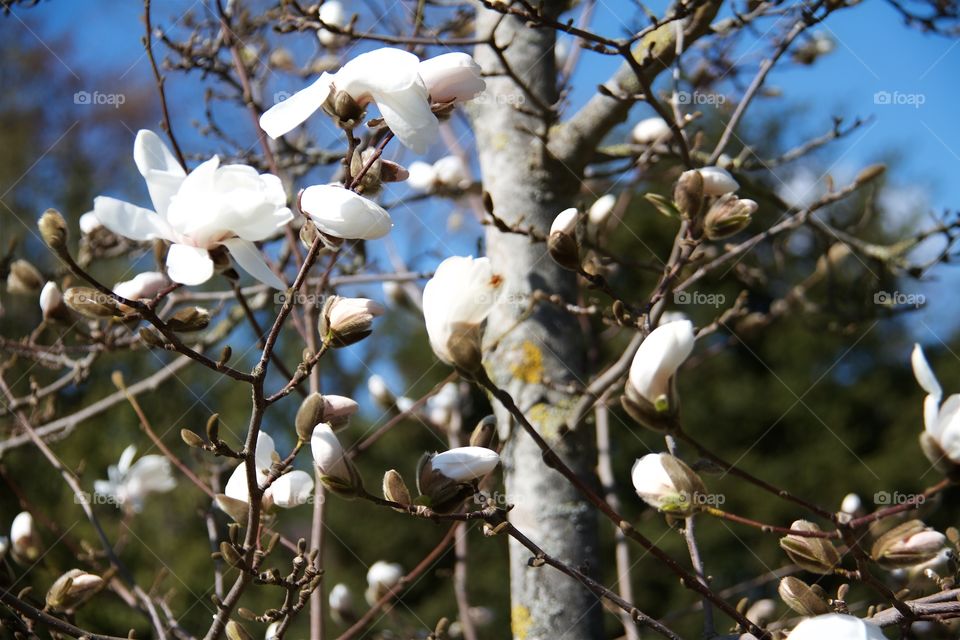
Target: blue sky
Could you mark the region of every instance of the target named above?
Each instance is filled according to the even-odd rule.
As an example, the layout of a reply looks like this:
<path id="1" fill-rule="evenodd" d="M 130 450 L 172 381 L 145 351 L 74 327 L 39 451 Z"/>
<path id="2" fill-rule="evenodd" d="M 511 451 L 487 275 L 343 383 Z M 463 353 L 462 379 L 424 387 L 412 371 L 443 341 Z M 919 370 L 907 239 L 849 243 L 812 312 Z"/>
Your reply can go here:
<path id="1" fill-rule="evenodd" d="M 927 35 L 903 26 L 897 14 L 884 1 L 876 0 L 834 14 L 827 23 L 816 27 L 837 42 L 834 51 L 811 67 L 788 66 L 771 74 L 767 84 L 784 90 L 785 98 L 756 100 L 742 126 L 749 136 L 751 123 L 783 113 L 785 105 L 804 107 L 802 111 L 789 111 L 797 121 L 786 123 L 793 144 L 830 129 L 832 115 L 871 117 L 872 121 L 847 139 L 836 144 L 817 160 L 823 164 L 807 173 L 815 180 L 826 166 L 837 181 L 847 180 L 868 164 L 892 157 L 898 162 L 890 177 L 889 202 L 905 216 L 915 211 L 953 209 L 960 203 L 960 181 L 955 177 L 960 166 L 960 129 L 953 120 L 960 98 L 960 41 Z M 122 92 L 125 86 L 146 81 L 150 72 L 142 47 L 141 3 L 133 1 L 89 0 L 82 2 L 50 2 L 7 19 L 8 27 L 30 29 L 39 40 L 50 43 L 66 66 L 87 86 L 93 68 L 112 85 L 107 87 L 88 86 L 88 91 Z M 199 115 L 200 93 L 198 80 L 168 73 L 173 117 L 182 142 L 188 147 L 199 142 L 189 122 Z M 618 64 L 615 58 L 586 52 L 570 100 L 573 108 L 583 103 Z M 635 4 L 627 1 L 598 0 L 592 28 L 607 35 L 622 36 L 628 27 L 621 20 L 635 15 Z M 757 38 L 738 53 L 744 63 L 755 66 L 769 49 L 767 42 L 783 25 L 767 24 L 757 30 Z M 198 5 L 192 0 L 154 1 L 154 24 L 168 25 L 181 15 L 183 8 Z M 953 329 L 953 310 L 943 305 L 931 305 L 919 313 L 919 325 Z M 447 209 L 426 213 L 422 227 L 393 238 L 399 245 L 412 242 L 426 229 L 443 224 Z M 473 246 L 476 228 L 453 244 L 469 251 Z M 116 123 L 130 132 L 130 141 L 136 128 L 156 126 L 154 122 Z M 652 114 L 648 106 L 639 105 L 630 116 L 632 122 Z M 877 104 L 876 93 L 887 92 L 897 104 Z M 944 281 L 931 286 L 916 285 L 918 290 L 934 294 Z M 361 12 L 360 25 L 369 27 L 374 20 Z M 248 121 L 239 122 L 241 132 L 252 134 Z M 650 4 L 653 11 L 664 11 L 664 1 Z M 360 12 L 368 3 L 346 3 Z M 403 11 L 401 3 L 394 3 L 394 11 Z"/>

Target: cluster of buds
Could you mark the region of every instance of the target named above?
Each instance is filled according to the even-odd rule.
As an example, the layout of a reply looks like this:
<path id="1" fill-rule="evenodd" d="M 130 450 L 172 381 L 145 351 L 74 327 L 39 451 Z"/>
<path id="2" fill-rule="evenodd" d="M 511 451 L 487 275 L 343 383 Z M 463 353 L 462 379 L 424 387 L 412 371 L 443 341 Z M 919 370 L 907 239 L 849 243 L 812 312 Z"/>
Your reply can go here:
<path id="1" fill-rule="evenodd" d="M 840 563 L 840 555 L 836 548 L 830 540 L 824 538 L 803 536 L 793 534 L 789 534 L 778 541 L 780 545 L 792 562 L 804 569 L 813 573 L 824 575 L 832 574 Z M 791 525 L 791 529 L 808 532 L 819 532 L 822 530 L 814 523 L 803 520 L 797 520 Z"/>
<path id="2" fill-rule="evenodd" d="M 756 201 L 737 197 L 735 193 L 739 188 L 739 184 L 728 171 L 720 167 L 712 166 L 683 172 L 675 185 L 672 202 L 667 202 L 664 197 L 649 193 L 646 198 L 665 214 L 672 215 L 678 214 L 683 218 L 693 222 L 708 240 L 719 240 L 733 235 L 745 229 L 750 223 L 758 208 Z"/>
<path id="3" fill-rule="evenodd" d="M 364 298 L 348 298 L 337 296 L 331 296 L 326 300 L 321 313 L 318 326 L 321 338 L 326 344 L 335 347 L 344 347 L 358 342 L 371 334 L 373 319 L 385 313 L 385 308 L 375 301 Z"/>

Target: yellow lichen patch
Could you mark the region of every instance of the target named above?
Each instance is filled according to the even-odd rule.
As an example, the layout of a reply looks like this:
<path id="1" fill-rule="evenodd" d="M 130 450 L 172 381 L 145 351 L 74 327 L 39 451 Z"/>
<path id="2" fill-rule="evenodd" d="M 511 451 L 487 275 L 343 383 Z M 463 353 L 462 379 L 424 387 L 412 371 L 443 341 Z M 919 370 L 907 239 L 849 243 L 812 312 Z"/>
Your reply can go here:
<path id="1" fill-rule="evenodd" d="M 528 609 L 521 605 L 514 605 L 511 611 L 511 626 L 514 638 L 521 640 L 525 640 L 529 631 L 532 621 L 530 613 Z"/>
<path id="2" fill-rule="evenodd" d="M 506 133 L 502 132 L 499 132 L 493 136 L 492 141 L 492 145 L 493 149 L 498 150 L 502 150 L 506 149 L 510 140 L 510 136 Z"/>
<path id="3" fill-rule="evenodd" d="M 530 341 L 527 340 L 522 343 L 520 351 L 518 355 L 518 361 L 511 363 L 510 368 L 512 375 L 516 378 L 528 384 L 537 384 L 541 382 L 543 373 L 543 362 L 542 353 L 539 348 Z"/>
<path id="4" fill-rule="evenodd" d="M 530 407 L 526 415 L 538 429 L 541 435 L 549 442 L 559 437 L 561 430 L 565 425 L 574 404 L 573 399 L 560 402 L 556 404 L 538 403 Z"/>

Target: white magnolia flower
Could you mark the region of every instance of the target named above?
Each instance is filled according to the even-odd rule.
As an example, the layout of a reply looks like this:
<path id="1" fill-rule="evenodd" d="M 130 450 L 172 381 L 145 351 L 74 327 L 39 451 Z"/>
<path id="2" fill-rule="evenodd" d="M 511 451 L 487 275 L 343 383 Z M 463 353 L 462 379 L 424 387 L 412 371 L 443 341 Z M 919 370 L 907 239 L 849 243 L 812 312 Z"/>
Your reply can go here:
<path id="1" fill-rule="evenodd" d="M 44 318 L 48 318 L 63 305 L 63 297 L 56 283 L 49 281 L 43 286 L 39 296 L 39 304 Z"/>
<path id="2" fill-rule="evenodd" d="M 295 128 L 323 106 L 333 92 L 344 92 L 362 107 L 372 102 L 376 103 L 385 122 L 401 143 L 418 153 L 423 153 L 438 135 L 439 122 L 431 110 L 426 87 L 419 74 L 420 60 L 413 54 L 396 48 L 382 48 L 356 56 L 334 74 L 324 73 L 314 83 L 274 106 L 260 117 L 260 126 L 271 138 L 277 138 Z"/>
<path id="3" fill-rule="evenodd" d="M 659 410 L 668 410 L 672 378 L 692 351 L 695 341 L 692 323 L 686 319 L 661 325 L 654 329 L 641 344 L 634 357 L 629 373 L 627 383 L 632 390 Z"/>
<path id="4" fill-rule="evenodd" d="M 703 194 L 709 196 L 721 196 L 725 194 L 734 192 L 739 189 L 739 184 L 728 171 L 720 167 L 715 166 L 699 168 L 699 171 L 703 179 Z"/>
<path id="5" fill-rule="evenodd" d="M 392 589 L 398 585 L 404 574 L 402 566 L 396 563 L 390 563 L 383 561 L 377 561 L 368 569 L 367 576 L 368 588 L 366 592 L 366 598 L 371 605 Z"/>
<path id="6" fill-rule="evenodd" d="M 885 640 L 885 636 L 880 628 L 853 616 L 842 614 L 827 614 L 805 619 L 789 633 L 788 640 Z"/>
<path id="7" fill-rule="evenodd" d="M 291 508 L 305 503 L 309 500 L 314 488 L 314 481 L 310 474 L 300 470 L 293 470 L 279 477 L 265 491 L 262 498 L 265 508 L 274 505 L 284 508 Z M 273 438 L 261 430 L 258 434 L 254 460 L 258 485 L 262 487 L 269 477 L 272 464 L 281 459 L 276 451 Z M 236 467 L 228 480 L 224 492 L 228 497 L 245 503 L 249 502 L 245 462 Z"/>
<path id="8" fill-rule="evenodd" d="M 22 511 L 12 521 L 10 533 L 10 544 L 15 558 L 29 561 L 34 560 L 39 556 L 40 552 L 39 541 L 35 530 L 33 517 L 28 511 Z"/>
<path id="9" fill-rule="evenodd" d="M 348 22 L 346 13 L 342 3 L 337 0 L 326 0 L 320 7 L 318 13 L 319 18 L 322 23 L 336 27 L 344 28 Z M 338 47 L 344 40 L 344 36 L 333 32 L 324 28 L 318 30 L 318 37 L 322 45 L 326 47 Z"/>
<path id="10" fill-rule="evenodd" d="M 462 52 L 452 52 L 422 61 L 418 68 L 419 74 L 425 85 L 432 102 L 437 103 L 462 102 L 472 99 L 487 88 L 481 76 L 481 69 L 470 55 Z"/>
<path id="11" fill-rule="evenodd" d="M 94 489 L 97 495 L 109 497 L 119 506 L 128 505 L 135 513 L 142 510 L 145 497 L 150 493 L 162 493 L 170 491 L 175 488 L 176 482 L 172 474 L 169 460 L 163 455 L 146 455 L 133 462 L 137 447 L 130 445 L 124 449 L 117 465 L 111 465 L 108 469 L 108 480 L 95 480 Z"/>
<path id="12" fill-rule="evenodd" d="M 137 300 L 141 299 L 152 298 L 163 289 L 167 282 L 166 276 L 159 272 L 144 272 L 136 275 L 132 280 L 117 283 L 112 290 L 115 294 L 128 300 Z"/>
<path id="13" fill-rule="evenodd" d="M 634 126 L 631 132 L 631 136 L 634 142 L 643 145 L 648 145 L 658 142 L 665 142 L 671 134 L 671 130 L 667 122 L 663 119 L 659 117 L 653 117 L 642 120 Z"/>
<path id="14" fill-rule="evenodd" d="M 438 135 L 439 123 L 431 109 L 430 102 L 444 102 L 468 100 L 484 89 L 484 82 L 479 76 L 479 68 L 469 55 L 461 53 L 447 54 L 422 62 L 413 54 L 397 48 L 382 48 L 359 55 L 333 74 L 325 73 L 311 85 L 274 106 L 261 116 L 260 126 L 274 139 L 295 128 L 323 106 L 333 92 L 344 92 L 362 107 L 372 102 L 376 103 L 385 122 L 401 143 L 417 153 L 423 153 Z"/>
<path id="15" fill-rule="evenodd" d="M 473 446 L 466 446 L 456 448 L 437 454 L 431 458 L 430 463 L 433 469 L 448 478 L 457 482 L 468 482 L 486 475 L 496 468 L 500 461 L 499 456 L 496 452 L 485 447 Z"/>
<path id="16" fill-rule="evenodd" d="M 495 306 L 503 284 L 502 277 L 494 272 L 488 258 L 479 258 L 454 256 L 446 259 L 438 267 L 434 275 L 426 285 L 423 294 L 423 311 L 430 344 L 438 358 L 449 364 L 472 370 L 480 364 L 480 326 Z"/>
<path id="17" fill-rule="evenodd" d="M 336 238 L 373 240 L 387 235 L 392 227 L 392 222 L 388 212 L 372 201 L 352 191 L 337 185 L 315 185 L 304 189 L 300 194 L 300 209 L 307 214 L 321 232 Z"/>
<path id="18" fill-rule="evenodd" d="M 90 211 L 81 215 L 79 219 L 79 226 L 82 234 L 87 236 L 103 226 L 94 211 Z"/>
<path id="19" fill-rule="evenodd" d="M 353 479 L 348 462 L 345 458 L 343 449 L 330 424 L 326 423 L 321 423 L 314 428 L 311 438 L 311 448 L 315 464 L 322 475 L 347 483 L 352 484 Z"/>
<path id="20" fill-rule="evenodd" d="M 614 194 L 605 194 L 596 200 L 590 208 L 588 212 L 588 219 L 591 224 L 601 229 L 613 212 L 616 204 L 617 199 Z"/>
<path id="21" fill-rule="evenodd" d="M 441 158 L 432 164 L 420 161 L 413 162 L 408 168 L 407 184 L 413 189 L 420 192 L 429 193 L 442 189 L 451 190 L 461 190 L 469 186 L 471 179 L 469 170 L 460 157 L 455 155 L 449 155 Z"/>
<path id="22" fill-rule="evenodd" d="M 353 598 L 350 589 L 344 583 L 339 583 L 334 585 L 329 594 L 329 602 L 331 609 L 343 611 L 351 609 L 353 605 Z"/>
<path id="23" fill-rule="evenodd" d="M 154 212 L 114 198 L 99 196 L 94 200 L 94 212 L 101 223 L 115 233 L 139 241 L 162 239 L 170 242 L 166 264 L 169 277 L 176 282 L 191 285 L 203 283 L 214 274 L 214 263 L 208 251 L 223 245 L 240 267 L 264 283 L 278 289 L 286 288 L 284 282 L 270 270 L 254 243 L 265 239 L 292 220 L 293 214 L 286 206 L 286 198 L 280 179 L 270 174 L 259 174 L 251 167 L 244 165 L 220 165 L 216 156 L 204 162 L 187 175 L 167 147 L 153 131 L 141 130 L 137 135 L 134 147 L 134 160 L 147 185 L 154 207 Z"/>
<path id="24" fill-rule="evenodd" d="M 550 235 L 554 234 L 569 235 L 575 232 L 578 220 L 578 210 L 573 207 L 564 210 L 555 217 L 550 229 Z"/>
<path id="25" fill-rule="evenodd" d="M 924 413 L 925 431 L 939 446 L 947 457 L 955 463 L 960 463 L 960 394 L 953 394 L 941 404 L 943 393 L 941 386 L 926 359 L 921 346 L 916 344 L 911 357 L 914 374 L 919 384 L 928 394 L 924 401 Z"/>

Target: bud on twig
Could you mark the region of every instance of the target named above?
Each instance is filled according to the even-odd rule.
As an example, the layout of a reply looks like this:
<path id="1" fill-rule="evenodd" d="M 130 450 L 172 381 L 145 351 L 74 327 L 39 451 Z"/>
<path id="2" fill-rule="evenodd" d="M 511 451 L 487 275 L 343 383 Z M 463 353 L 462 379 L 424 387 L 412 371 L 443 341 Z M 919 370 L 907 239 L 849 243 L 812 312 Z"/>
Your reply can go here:
<path id="1" fill-rule="evenodd" d="M 706 489 L 701 479 L 692 469 L 679 459 L 669 454 L 661 453 L 651 453 L 636 461 L 632 470 L 631 477 L 636 492 L 647 504 L 662 512 L 679 517 L 688 517 L 697 511 L 697 497 L 706 495 Z"/>
<path id="2" fill-rule="evenodd" d="M 350 459 L 345 455 L 341 445 L 329 423 L 320 423 L 314 428 L 311 438 L 311 446 L 314 462 L 319 472 L 319 478 L 326 488 L 336 493 L 346 496 L 355 496 L 363 489 L 361 479 Z"/>
<path id="3" fill-rule="evenodd" d="M 793 562 L 810 572 L 825 575 L 831 574 L 840 563 L 840 555 L 831 541 L 824 538 L 807 537 L 790 534 L 780 539 L 779 544 Z M 819 532 L 822 530 L 814 523 L 803 520 L 797 520 L 791 525 L 791 529 L 813 532 Z"/>
<path id="4" fill-rule="evenodd" d="M 346 298 L 338 296 L 330 296 L 324 305 L 319 323 L 319 330 L 322 339 L 334 347 L 344 347 L 358 342 L 372 333 L 372 323 L 374 317 L 382 315 L 385 311 L 384 307 L 375 301 L 364 298 Z"/>
<path id="5" fill-rule="evenodd" d="M 797 613 L 804 616 L 813 616 L 825 614 L 830 612 L 830 608 L 822 596 L 800 579 L 789 576 L 782 579 L 778 587 L 778 592 L 781 598 L 788 607 Z"/>
<path id="6" fill-rule="evenodd" d="M 189 307 L 180 310 L 167 320 L 166 323 L 169 329 L 175 332 L 185 332 L 198 331 L 207 327 L 210 322 L 210 314 L 208 310 L 200 307 Z"/>
<path id="7" fill-rule="evenodd" d="M 67 246 L 68 232 L 66 223 L 62 215 L 57 211 L 53 209 L 47 209 L 38 222 L 39 231 L 44 242 L 52 251 L 58 255 L 62 255 L 68 252 Z"/>
<path id="8" fill-rule="evenodd" d="M 33 295 L 40 291 L 44 284 L 45 280 L 38 270 L 29 262 L 23 259 L 19 259 L 12 262 L 9 267 L 9 272 L 7 278 L 7 289 L 9 293 L 23 295 Z"/>
<path id="9" fill-rule="evenodd" d="M 493 443 L 497 433 L 496 429 L 497 425 L 496 417 L 492 415 L 485 417 L 478 423 L 473 431 L 469 440 L 470 446 L 479 447 L 494 448 Z"/>
<path id="10" fill-rule="evenodd" d="M 253 640 L 252 636 L 238 623 L 232 620 L 227 622 L 224 632 L 228 640 Z"/>
<path id="11" fill-rule="evenodd" d="M 86 287 L 72 287 L 64 293 L 64 303 L 73 310 L 88 318 L 99 319 L 122 316 L 122 312 L 114 299 L 92 288 Z"/>
<path id="12" fill-rule="evenodd" d="M 881 565 L 891 568 L 911 566 L 923 563 L 933 559 L 944 549 L 947 543 L 947 539 L 945 535 L 926 526 L 919 520 L 914 519 L 895 527 L 878 538 L 871 550 L 871 557 Z"/>
<path id="13" fill-rule="evenodd" d="M 733 194 L 726 194 L 718 199 L 709 209 L 704 220 L 704 232 L 708 239 L 717 240 L 731 236 L 746 228 L 750 224 L 753 214 L 758 210 L 758 204 L 752 200 L 739 198 Z"/>
<path id="14" fill-rule="evenodd" d="M 555 262 L 566 269 L 573 271 L 579 270 L 580 266 L 579 248 L 576 233 L 578 218 L 578 212 L 576 208 L 568 208 L 557 215 L 552 224 L 547 241 L 548 251 Z"/>
<path id="15" fill-rule="evenodd" d="M 387 500 L 401 504 L 408 505 L 412 504 L 412 500 L 411 495 L 401 475 L 395 470 L 391 469 L 384 474 L 382 487 L 384 496 Z"/>
<path id="16" fill-rule="evenodd" d="M 58 578 L 47 592 L 46 599 L 46 606 L 50 609 L 60 611 L 72 611 L 102 588 L 104 582 L 102 578 L 96 575 L 88 573 L 79 569 L 72 569 Z"/>
<path id="17" fill-rule="evenodd" d="M 675 206 L 686 219 L 694 219 L 698 217 L 703 204 L 704 194 L 704 181 L 700 172 L 696 170 L 689 170 L 682 173 L 676 184 L 673 196 Z"/>
<path id="18" fill-rule="evenodd" d="M 68 309 L 64 303 L 63 297 L 55 282 L 50 281 L 46 283 L 41 291 L 39 299 L 39 304 L 45 321 L 62 321 L 66 322 L 70 320 L 70 314 Z"/>

